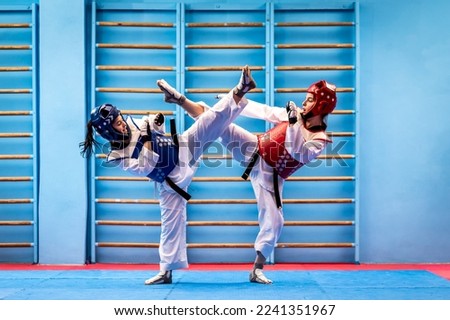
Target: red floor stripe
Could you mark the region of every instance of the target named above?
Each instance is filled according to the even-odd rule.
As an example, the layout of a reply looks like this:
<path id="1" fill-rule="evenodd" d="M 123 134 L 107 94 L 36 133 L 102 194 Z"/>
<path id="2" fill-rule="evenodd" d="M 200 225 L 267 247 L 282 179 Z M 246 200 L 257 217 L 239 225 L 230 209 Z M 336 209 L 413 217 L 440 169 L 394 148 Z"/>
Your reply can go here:
<path id="1" fill-rule="evenodd" d="M 437 275 L 450 280 L 450 264 L 324 264 L 289 264 L 279 263 L 275 265 L 266 265 L 265 270 L 281 271 L 286 270 L 298 271 L 321 270 L 349 271 L 368 270 L 425 270 L 436 274 Z M 120 270 L 125 270 L 129 271 L 138 270 L 159 270 L 158 264 L 109 264 L 101 263 L 81 265 L 54 265 L 32 264 L 13 264 L 5 263 L 0 265 L 0 270 L 18 271 L 21 270 Z M 249 270 L 252 264 L 191 264 L 188 270 L 197 271 L 236 271 Z"/>

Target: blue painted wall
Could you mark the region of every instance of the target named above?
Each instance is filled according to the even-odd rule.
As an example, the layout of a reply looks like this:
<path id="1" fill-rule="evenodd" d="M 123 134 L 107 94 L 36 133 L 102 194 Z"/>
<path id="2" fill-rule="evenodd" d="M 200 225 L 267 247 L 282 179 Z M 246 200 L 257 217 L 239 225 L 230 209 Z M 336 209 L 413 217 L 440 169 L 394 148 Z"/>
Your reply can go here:
<path id="1" fill-rule="evenodd" d="M 450 95 L 450 39 L 445 35 L 450 26 L 446 13 L 450 11 L 450 2 L 442 0 L 432 2 L 415 0 L 360 0 L 360 64 L 361 68 L 360 147 L 360 261 L 364 263 L 419 263 L 450 262 L 450 171 L 447 163 L 450 129 L 446 122 Z M 80 263 L 84 262 L 87 212 L 86 165 L 79 156 L 77 145 L 84 133 L 84 105 L 87 99 L 84 69 L 84 0 L 68 1 L 40 0 L 41 38 L 40 106 L 41 110 L 40 259 L 40 263 Z M 12 4 L 28 4 L 32 1 L 8 1 Z M 98 1 L 98 3 L 109 3 L 122 1 Z"/>

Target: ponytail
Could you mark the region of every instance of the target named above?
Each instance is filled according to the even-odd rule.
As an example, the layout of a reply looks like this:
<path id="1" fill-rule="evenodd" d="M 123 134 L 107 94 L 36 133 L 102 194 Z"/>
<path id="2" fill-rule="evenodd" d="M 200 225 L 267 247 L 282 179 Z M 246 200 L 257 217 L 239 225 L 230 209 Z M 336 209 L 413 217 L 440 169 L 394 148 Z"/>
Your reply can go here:
<path id="1" fill-rule="evenodd" d="M 98 147 L 100 145 L 94 138 L 94 130 L 92 126 L 92 121 L 87 122 L 86 131 L 86 136 L 84 141 L 79 143 L 79 146 L 81 150 L 80 153 L 83 157 L 88 158 L 92 155 L 94 147 Z"/>

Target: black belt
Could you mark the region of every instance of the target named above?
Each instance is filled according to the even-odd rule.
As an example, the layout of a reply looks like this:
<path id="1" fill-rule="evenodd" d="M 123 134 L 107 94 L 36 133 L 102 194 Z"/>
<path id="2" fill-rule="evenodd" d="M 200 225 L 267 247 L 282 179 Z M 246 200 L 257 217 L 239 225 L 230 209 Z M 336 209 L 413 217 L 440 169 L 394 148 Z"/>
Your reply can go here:
<path id="1" fill-rule="evenodd" d="M 277 207 L 280 209 L 282 208 L 281 198 L 280 195 L 278 183 L 278 174 L 276 170 L 274 168 L 273 170 L 273 182 L 274 194 Z"/>
<path id="2" fill-rule="evenodd" d="M 187 201 L 189 201 L 191 197 L 192 196 L 177 185 L 168 177 L 166 177 L 165 180 L 171 188 L 181 196 Z M 178 136 L 176 132 L 176 128 L 175 119 L 170 119 L 170 126 L 171 136 L 175 146 L 179 147 L 179 145 Z"/>
<path id="3" fill-rule="evenodd" d="M 273 182 L 274 194 L 277 207 L 280 209 L 282 208 L 281 196 L 280 195 L 278 183 L 278 175 L 277 171 L 273 168 Z M 245 171 L 242 175 L 241 177 L 245 180 L 247 180 L 251 171 L 253 168 L 259 156 L 258 150 L 256 150 L 251 157 L 248 165 Z"/>
<path id="4" fill-rule="evenodd" d="M 191 197 L 191 195 L 178 186 L 168 177 L 166 177 L 165 180 L 171 188 L 175 191 L 187 201 L 189 201 Z"/>
<path id="5" fill-rule="evenodd" d="M 178 136 L 176 132 L 176 128 L 175 119 L 170 119 L 170 126 L 171 136 L 175 146 L 179 147 L 179 145 Z"/>
<path id="6" fill-rule="evenodd" d="M 253 154 L 250 159 L 249 163 L 245 171 L 242 175 L 241 177 L 245 180 L 247 180 L 251 171 L 253 168 L 256 162 L 259 157 L 258 148 Z"/>

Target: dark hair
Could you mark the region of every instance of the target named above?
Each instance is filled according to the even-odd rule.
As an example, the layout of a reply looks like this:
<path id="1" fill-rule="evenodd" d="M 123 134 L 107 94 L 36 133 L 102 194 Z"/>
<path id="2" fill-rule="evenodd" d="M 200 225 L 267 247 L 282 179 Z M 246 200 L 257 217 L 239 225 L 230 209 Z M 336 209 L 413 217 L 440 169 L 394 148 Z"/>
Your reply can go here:
<path id="1" fill-rule="evenodd" d="M 80 153 L 83 157 L 88 158 L 92 155 L 94 147 L 96 147 L 100 146 L 100 142 L 99 144 L 94 138 L 94 131 L 92 125 L 92 121 L 87 122 L 86 131 L 86 136 L 84 141 L 79 143 L 79 146 L 81 149 Z"/>

